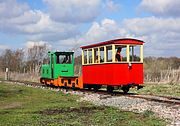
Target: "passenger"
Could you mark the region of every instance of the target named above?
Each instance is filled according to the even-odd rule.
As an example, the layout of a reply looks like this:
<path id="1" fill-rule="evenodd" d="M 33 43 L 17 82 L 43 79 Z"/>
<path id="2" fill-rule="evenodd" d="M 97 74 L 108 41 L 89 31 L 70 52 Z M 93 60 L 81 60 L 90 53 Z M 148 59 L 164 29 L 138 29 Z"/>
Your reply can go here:
<path id="1" fill-rule="evenodd" d="M 100 63 L 104 62 L 104 61 L 100 56 Z"/>
<path id="2" fill-rule="evenodd" d="M 95 63 L 100 63 L 104 61 L 102 59 L 100 55 L 100 62 L 97 55 L 95 59 L 95 60 Z"/>
<path id="3" fill-rule="evenodd" d="M 98 56 L 96 56 L 95 61 L 95 63 L 99 63 Z"/>
<path id="4" fill-rule="evenodd" d="M 118 47 L 115 57 L 115 60 L 118 61 L 122 61 L 122 57 L 120 53 L 121 53 L 122 48 L 120 47 Z"/>

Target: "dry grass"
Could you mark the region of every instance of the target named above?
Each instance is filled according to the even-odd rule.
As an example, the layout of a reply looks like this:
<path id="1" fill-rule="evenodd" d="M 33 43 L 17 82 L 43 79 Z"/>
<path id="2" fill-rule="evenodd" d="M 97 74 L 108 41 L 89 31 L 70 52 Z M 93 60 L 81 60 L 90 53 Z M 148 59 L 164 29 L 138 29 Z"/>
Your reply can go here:
<path id="1" fill-rule="evenodd" d="M 158 95 L 171 96 L 175 96 L 180 97 L 180 85 L 179 83 L 175 84 L 170 84 L 172 83 L 167 84 L 161 83 L 160 84 L 156 83 L 145 83 L 144 85 L 145 87 L 139 90 L 133 89 L 130 90 L 130 92 L 141 94 L 151 94 Z"/>
<path id="2" fill-rule="evenodd" d="M 36 73 L 22 73 L 14 72 L 10 72 L 9 75 L 9 79 L 11 80 L 15 80 L 26 81 L 39 82 L 40 75 Z M 5 73 L 1 72 L 0 73 L 0 78 L 3 79 L 5 78 Z"/>

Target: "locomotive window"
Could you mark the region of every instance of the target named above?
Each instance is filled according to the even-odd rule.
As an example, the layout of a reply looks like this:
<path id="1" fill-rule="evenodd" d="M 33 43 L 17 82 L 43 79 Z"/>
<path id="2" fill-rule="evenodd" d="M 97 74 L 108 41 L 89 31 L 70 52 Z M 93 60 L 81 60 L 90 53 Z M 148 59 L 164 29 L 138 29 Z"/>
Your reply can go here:
<path id="1" fill-rule="evenodd" d="M 57 64 L 71 64 L 72 62 L 72 55 L 70 54 L 63 55 L 59 54 L 61 55 L 57 55 Z"/>

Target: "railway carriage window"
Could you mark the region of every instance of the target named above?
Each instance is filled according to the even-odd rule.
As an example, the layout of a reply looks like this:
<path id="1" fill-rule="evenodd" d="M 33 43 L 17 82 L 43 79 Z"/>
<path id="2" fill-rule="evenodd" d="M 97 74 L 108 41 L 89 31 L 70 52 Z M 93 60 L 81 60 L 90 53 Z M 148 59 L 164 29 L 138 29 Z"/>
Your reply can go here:
<path id="1" fill-rule="evenodd" d="M 87 64 L 87 50 L 83 50 L 84 54 L 84 64 Z"/>
<path id="2" fill-rule="evenodd" d="M 98 63 L 98 48 L 94 48 L 94 63 Z"/>
<path id="3" fill-rule="evenodd" d="M 125 61 L 126 63 L 127 59 L 127 55 L 126 54 L 127 48 L 128 47 L 124 46 L 123 45 L 121 53 L 122 57 L 122 61 Z"/>
<path id="4" fill-rule="evenodd" d="M 122 62 L 120 61 L 127 62 L 127 46 L 125 45 L 115 45 L 115 54 L 114 55 L 116 63 L 117 62 Z M 120 56 L 119 59 L 120 57 L 119 61 L 116 57 L 117 52 L 120 47 L 121 51 L 119 52 L 120 54 Z"/>
<path id="5" fill-rule="evenodd" d="M 135 62 L 139 62 L 140 60 L 140 45 L 132 45 L 134 46 L 130 46 L 130 61 L 133 62 L 134 61 Z"/>
<path id="6" fill-rule="evenodd" d="M 100 63 L 104 62 L 104 47 L 100 47 Z"/>
<path id="7" fill-rule="evenodd" d="M 120 61 L 122 61 L 126 62 L 127 61 L 127 57 L 126 53 L 127 49 L 126 44 L 125 46 L 123 45 L 115 45 L 116 53 L 117 53 L 118 48 L 121 48 L 120 54 L 121 58 L 120 56 Z"/>
<path id="8" fill-rule="evenodd" d="M 106 48 L 106 52 L 107 62 L 112 62 L 112 46 L 107 46 Z"/>
<path id="9" fill-rule="evenodd" d="M 89 64 L 93 63 L 92 62 L 92 49 L 88 49 L 88 54 Z"/>

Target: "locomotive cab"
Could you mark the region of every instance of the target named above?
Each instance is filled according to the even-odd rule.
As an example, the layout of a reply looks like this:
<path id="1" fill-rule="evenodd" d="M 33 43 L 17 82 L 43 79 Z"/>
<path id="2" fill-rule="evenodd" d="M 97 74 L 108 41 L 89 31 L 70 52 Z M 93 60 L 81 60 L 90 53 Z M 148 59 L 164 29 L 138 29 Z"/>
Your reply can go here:
<path id="1" fill-rule="evenodd" d="M 55 77 L 62 76 L 70 77 L 71 75 L 71 77 L 74 76 L 74 52 L 56 52 L 55 55 L 56 59 L 55 60 L 56 62 L 54 68 L 55 66 Z"/>
<path id="2" fill-rule="evenodd" d="M 42 65 L 41 70 L 41 77 L 43 78 L 56 79 L 60 76 L 65 76 L 67 77 L 74 76 L 74 52 L 48 52 L 49 59 L 48 64 L 46 64 Z"/>

